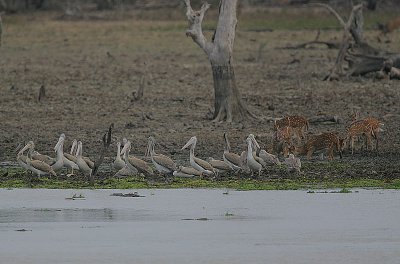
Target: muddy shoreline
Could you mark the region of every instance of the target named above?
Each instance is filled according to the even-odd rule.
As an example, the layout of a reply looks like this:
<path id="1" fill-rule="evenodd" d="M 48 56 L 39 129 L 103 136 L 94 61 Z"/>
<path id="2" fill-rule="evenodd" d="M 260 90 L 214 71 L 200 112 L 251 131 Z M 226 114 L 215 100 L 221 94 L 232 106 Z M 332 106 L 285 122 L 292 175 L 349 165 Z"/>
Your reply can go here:
<path id="1" fill-rule="evenodd" d="M 184 34 L 185 25 L 167 21 L 147 22 L 132 20 L 95 22 L 91 21 L 68 22 L 55 20 L 51 17 L 33 17 L 17 16 L 8 24 L 4 42 L 0 52 L 0 161 L 14 161 L 18 145 L 33 139 L 40 153 L 54 155 L 51 150 L 62 132 L 66 134 L 65 152 L 69 149 L 73 139 L 83 140 L 84 154 L 92 158 L 98 157 L 102 145 L 101 138 L 111 123 L 115 125 L 112 145 L 106 159 L 106 164 L 111 162 L 116 150 L 116 142 L 127 136 L 133 144 L 132 154 L 140 157 L 144 155 L 149 135 L 157 139 L 156 152 L 167 154 L 179 163 L 188 165 L 188 152 L 179 150 L 191 136 L 196 135 L 198 139 L 196 155 L 203 158 L 221 158 L 224 148 L 223 133 L 228 132 L 233 151 L 240 153 L 245 147 L 244 139 L 252 132 L 262 147 L 271 152 L 273 124 L 262 118 L 281 117 L 285 115 L 300 114 L 309 118 L 319 114 L 340 116 L 341 123 L 321 123 L 311 124 L 310 135 L 333 130 L 343 136 L 349 123 L 349 115 L 353 109 L 358 109 L 363 116 L 373 116 L 385 123 L 378 153 L 359 150 L 353 156 L 346 152 L 343 160 L 337 159 L 332 163 L 314 158 L 311 162 L 304 161 L 303 177 L 310 178 L 386 179 L 390 180 L 400 178 L 400 103 L 400 83 L 394 80 L 386 81 L 375 80 L 371 77 L 356 77 L 334 82 L 322 82 L 323 77 L 330 69 L 337 51 L 318 47 L 294 51 L 278 49 L 279 47 L 312 39 L 316 33 L 310 30 L 277 30 L 270 32 L 254 32 L 241 30 L 239 25 L 235 49 L 235 69 L 238 86 L 246 103 L 252 112 L 259 116 L 261 120 L 248 120 L 240 124 L 210 123 L 213 101 L 212 78 L 211 69 L 205 56 Z M 378 32 L 368 29 L 365 33 L 371 45 L 398 52 L 399 33 L 391 35 L 391 42 L 379 43 L 375 40 Z M 132 93 L 137 90 L 139 81 L 144 73 L 147 81 L 143 99 L 139 101 L 132 101 Z M 263 173 L 262 179 L 273 177 L 290 178 L 283 168 L 273 168 Z M 341 32 L 334 30 L 323 30 L 320 35 L 325 39 L 340 37 Z M 46 85 L 46 95 L 39 103 L 37 97 L 41 83 Z M 102 174 L 106 179 L 113 172 L 106 170 Z M 260 55 L 259 48 L 267 44 Z"/>

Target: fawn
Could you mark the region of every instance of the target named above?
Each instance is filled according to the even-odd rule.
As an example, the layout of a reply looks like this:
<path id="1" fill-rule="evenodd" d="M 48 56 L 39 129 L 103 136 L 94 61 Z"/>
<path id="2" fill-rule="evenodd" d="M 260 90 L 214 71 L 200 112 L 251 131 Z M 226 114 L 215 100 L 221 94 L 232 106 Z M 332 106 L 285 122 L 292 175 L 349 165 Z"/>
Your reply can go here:
<path id="1" fill-rule="evenodd" d="M 291 128 L 290 134 L 293 131 L 296 136 L 299 140 L 305 139 L 304 135 L 303 130 L 307 131 L 309 128 L 309 123 L 307 119 L 301 116 L 287 116 L 279 120 L 275 120 L 274 125 L 275 129 L 277 130 L 281 128 L 287 127 Z"/>
<path id="2" fill-rule="evenodd" d="M 341 159 L 342 157 L 342 151 L 344 144 L 344 140 L 340 138 L 337 134 L 328 132 L 329 133 L 325 133 L 311 137 L 303 146 L 299 147 L 294 147 L 293 151 L 295 155 L 302 154 L 306 154 L 308 159 L 311 159 L 312 155 L 314 151 L 325 150 L 326 148 L 329 160 L 333 160 L 334 156 L 334 150 L 338 151 Z"/>
<path id="3" fill-rule="evenodd" d="M 353 155 L 354 151 L 354 142 L 357 137 L 364 135 L 366 138 L 366 148 L 367 150 L 369 145 L 372 151 L 373 148 L 372 141 L 373 137 L 376 141 L 376 147 L 374 148 L 378 149 L 378 134 L 384 130 L 380 127 L 384 125 L 384 124 L 379 121 L 378 119 L 370 117 L 367 117 L 367 118 L 353 122 L 347 130 L 347 134 L 346 139 L 350 142 L 349 146 L 351 149 Z"/>

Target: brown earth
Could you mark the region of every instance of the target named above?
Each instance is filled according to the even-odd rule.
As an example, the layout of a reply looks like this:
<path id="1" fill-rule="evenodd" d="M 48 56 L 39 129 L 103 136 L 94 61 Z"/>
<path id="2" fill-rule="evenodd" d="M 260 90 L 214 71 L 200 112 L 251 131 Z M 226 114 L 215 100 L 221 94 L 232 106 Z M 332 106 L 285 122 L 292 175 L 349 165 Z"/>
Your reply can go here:
<path id="1" fill-rule="evenodd" d="M 251 120 L 238 124 L 210 123 L 213 101 L 213 91 L 211 69 L 205 55 L 190 39 L 185 37 L 185 21 L 141 21 L 128 19 L 120 21 L 61 21 L 50 15 L 39 13 L 34 15 L 22 15 L 4 19 L 3 45 L 0 49 L 0 161 L 14 161 L 18 145 L 32 139 L 40 152 L 53 155 L 51 151 L 61 132 L 67 136 L 65 151 L 69 150 L 70 142 L 75 138 L 83 141 L 85 155 L 96 158 L 101 146 L 101 137 L 112 122 L 115 126 L 112 149 L 109 154 L 111 158 L 115 153 L 115 142 L 125 137 L 133 142 L 132 154 L 143 156 L 150 134 L 157 139 L 156 152 L 168 154 L 181 163 L 187 163 L 189 152 L 179 150 L 191 136 L 196 135 L 198 139 L 196 152 L 199 157 L 221 158 L 224 146 L 222 132 L 228 132 L 233 150 L 239 152 L 245 148 L 244 139 L 250 133 L 254 133 L 262 146 L 271 149 L 273 124 L 267 121 Z M 332 170 L 317 169 L 320 162 L 314 162 L 306 168 L 311 176 L 314 170 L 327 175 L 346 176 L 400 176 L 400 82 L 375 80 L 370 77 L 356 77 L 334 82 L 322 81 L 334 61 L 337 51 L 320 47 L 302 50 L 286 50 L 279 47 L 311 40 L 315 37 L 315 30 L 277 30 L 270 32 L 256 32 L 241 29 L 239 23 L 235 49 L 235 68 L 238 86 L 251 111 L 260 117 L 281 117 L 285 115 L 298 114 L 310 117 L 320 114 L 337 115 L 343 120 L 338 124 L 311 124 L 310 134 L 326 131 L 338 131 L 343 135 L 348 124 L 348 116 L 352 109 L 359 109 L 363 115 L 377 117 L 385 123 L 379 153 L 365 153 L 360 151 L 353 157 L 347 153 L 341 163 L 346 169 L 336 173 Z M 390 43 L 378 43 L 375 38 L 379 33 L 371 30 L 366 32 L 367 40 L 374 46 L 399 53 L 400 32 L 392 33 Z M 132 93 L 138 89 L 139 80 L 144 73 L 147 80 L 143 100 L 132 102 Z M 326 40 L 341 36 L 341 32 L 336 30 L 323 30 L 320 37 Z M 46 95 L 41 101 L 37 100 L 39 89 L 43 83 L 46 88 Z"/>

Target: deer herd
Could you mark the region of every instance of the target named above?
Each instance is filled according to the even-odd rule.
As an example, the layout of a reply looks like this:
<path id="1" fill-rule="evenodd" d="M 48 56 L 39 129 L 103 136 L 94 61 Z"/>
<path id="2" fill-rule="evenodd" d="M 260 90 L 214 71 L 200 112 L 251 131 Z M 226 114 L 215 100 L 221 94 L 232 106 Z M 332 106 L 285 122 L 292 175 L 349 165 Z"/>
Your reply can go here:
<path id="1" fill-rule="evenodd" d="M 334 150 L 342 157 L 342 152 L 347 145 L 353 155 L 356 141 L 358 142 L 363 136 L 366 140 L 366 150 L 378 149 L 378 145 L 379 133 L 383 131 L 382 127 L 384 124 L 377 119 L 372 117 L 361 118 L 359 112 L 355 111 L 351 115 L 351 122 L 346 131 L 344 137 L 342 137 L 336 132 L 327 132 L 312 136 L 308 139 L 305 138 L 305 133 L 309 128 L 309 123 L 307 119 L 301 116 L 288 116 L 276 121 L 275 120 L 274 150 L 286 156 L 290 153 L 297 155 L 306 155 L 309 160 L 313 153 L 317 151 L 327 150 L 327 155 L 331 161 L 334 157 Z M 375 141 L 375 148 L 373 144 L 373 138 Z"/>

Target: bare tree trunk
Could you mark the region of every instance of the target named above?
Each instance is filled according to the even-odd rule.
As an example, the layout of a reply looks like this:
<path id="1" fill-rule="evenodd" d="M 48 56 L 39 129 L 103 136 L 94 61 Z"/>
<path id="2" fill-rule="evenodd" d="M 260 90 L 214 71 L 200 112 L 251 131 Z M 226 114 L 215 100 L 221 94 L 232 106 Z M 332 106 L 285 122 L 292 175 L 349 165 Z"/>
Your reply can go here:
<path id="1" fill-rule="evenodd" d="M 3 29 L 1 28 L 3 28 L 2 24 L 1 13 L 0 16 L 0 48 L 2 45 L 2 35 Z"/>
<path id="2" fill-rule="evenodd" d="M 187 10 L 187 18 L 189 22 L 189 28 L 186 32 L 186 35 L 192 37 L 193 41 L 200 46 L 207 55 L 209 59 L 212 69 L 214 84 L 215 109 L 214 110 L 214 121 L 221 121 L 225 120 L 229 122 L 242 120 L 249 116 L 254 117 L 248 110 L 242 100 L 236 84 L 233 62 L 233 51 L 236 27 L 237 23 L 236 13 L 238 0 L 221 0 L 219 7 L 219 15 L 218 24 L 211 42 L 206 39 L 202 31 L 202 22 L 205 14 L 211 5 L 204 3 L 199 11 L 194 11 L 191 6 L 190 0 L 184 0 Z"/>

